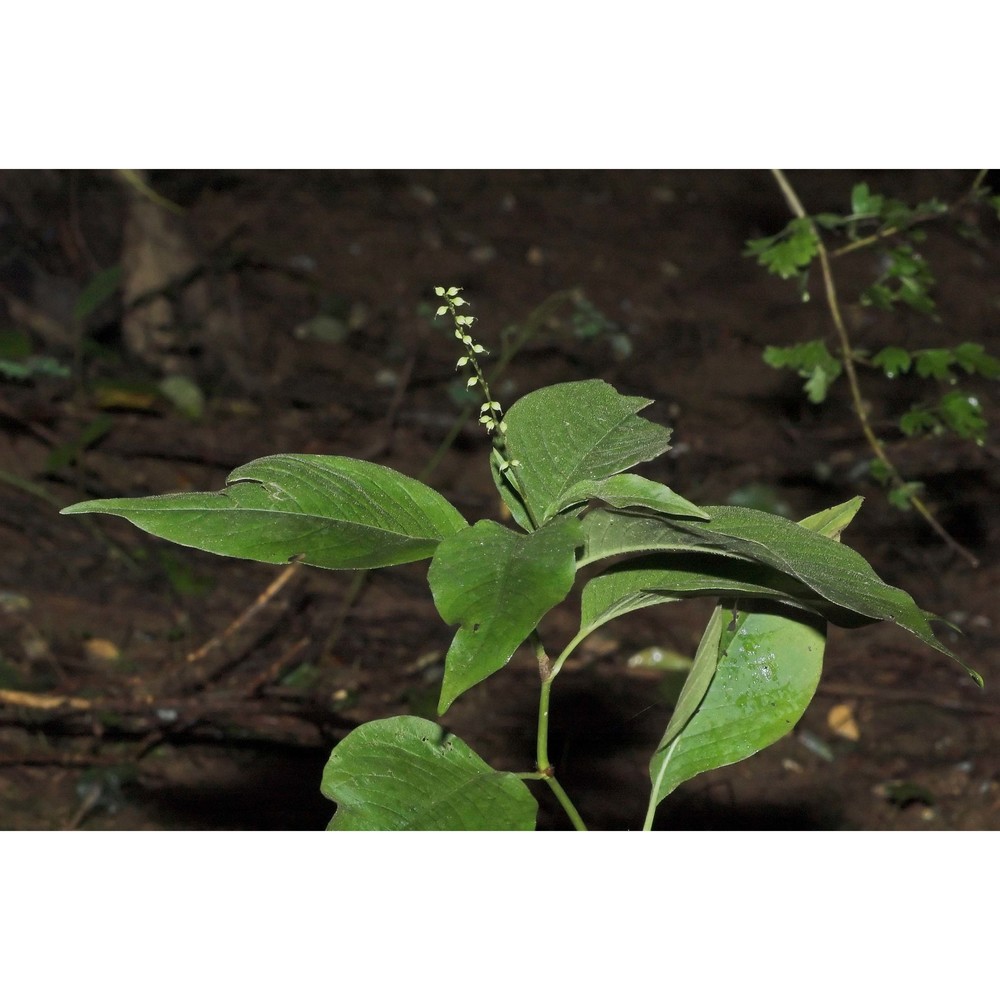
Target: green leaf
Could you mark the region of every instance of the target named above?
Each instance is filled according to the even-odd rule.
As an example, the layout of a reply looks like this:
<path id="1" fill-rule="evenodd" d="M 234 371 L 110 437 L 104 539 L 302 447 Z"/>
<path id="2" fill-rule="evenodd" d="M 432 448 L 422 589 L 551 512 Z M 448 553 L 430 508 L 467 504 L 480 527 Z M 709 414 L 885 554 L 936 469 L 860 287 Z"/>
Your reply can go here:
<path id="1" fill-rule="evenodd" d="M 801 526 L 831 539 L 838 541 L 842 532 L 849 526 L 860 509 L 864 498 L 859 496 L 803 518 L 797 523 Z"/>
<path id="2" fill-rule="evenodd" d="M 726 611 L 717 606 L 708 624 L 666 730 L 650 766 L 652 786 L 647 822 L 651 823 L 656 804 L 682 781 L 709 767 L 721 766 L 754 752 L 786 733 L 803 713 L 814 692 L 822 660 L 822 649 L 810 648 L 810 657 L 797 663 L 790 658 L 802 633 L 794 616 L 788 626 L 776 622 L 770 633 L 770 648 L 752 636 L 767 624 L 759 614 L 737 613 L 734 605 Z M 783 673 L 790 674 L 795 683 L 781 690 L 784 705 L 753 697 L 755 676 L 740 676 L 738 666 L 741 650 L 749 652 L 756 640 L 756 651 L 769 668 L 780 660 L 772 655 L 778 650 Z M 862 502 L 860 497 L 813 514 L 799 522 L 800 526 L 836 541 L 854 518 Z M 685 729 L 704 704 L 706 715 L 691 726 L 689 743 Z M 744 698 L 734 683 L 751 689 L 751 696 Z M 716 683 L 719 664 L 724 658 L 726 668 Z M 729 713 L 717 710 L 730 698 Z M 814 622 L 817 633 L 823 627 Z M 685 731 L 683 743 L 677 738 Z M 711 687 L 712 697 L 705 699 Z"/>
<path id="3" fill-rule="evenodd" d="M 482 521 L 448 538 L 439 546 L 430 567 L 428 579 L 438 611 L 447 624 L 460 626 L 447 655 L 438 712 L 444 713 L 457 697 L 504 666 L 548 610 L 564 599 L 574 583 L 576 549 L 582 542 L 581 524 L 573 517 L 557 520 L 530 534 L 519 534 L 490 521 Z"/>
<path id="4" fill-rule="evenodd" d="M 52 357 L 45 355 L 41 356 L 32 355 L 22 360 L 11 360 L 0 357 L 0 376 L 20 381 L 27 381 L 39 377 L 67 378 L 72 371 Z"/>
<path id="5" fill-rule="evenodd" d="M 933 275 L 927 263 L 914 249 L 910 243 L 901 243 L 891 248 L 888 255 L 888 266 L 882 276 L 860 296 L 862 304 L 872 304 L 890 311 L 896 302 L 901 302 L 922 313 L 931 314 L 936 309 L 930 291 L 935 283 Z M 890 226 L 904 224 L 906 219 L 895 222 L 885 219 Z"/>
<path id="6" fill-rule="evenodd" d="M 837 368 L 836 373 L 831 375 L 830 370 L 822 367 L 816 367 L 809 373 L 804 385 L 807 398 L 814 404 L 822 403 L 826 398 L 830 385 L 839 373 L 839 362 L 835 362 Z"/>
<path id="7" fill-rule="evenodd" d="M 888 499 L 891 504 L 901 510 L 906 511 L 911 509 L 913 500 L 924 488 L 924 483 L 917 481 L 907 481 L 901 486 L 895 487 L 888 492 Z"/>
<path id="8" fill-rule="evenodd" d="M 407 716 L 377 720 L 357 727 L 337 745 L 325 766 L 321 784 L 322 794 L 339 805 L 327 829 L 335 831 L 462 830 L 533 830 L 535 825 L 538 804 L 524 782 L 514 774 L 495 771 L 455 735 L 449 735 L 437 724 L 417 717 Z"/>
<path id="9" fill-rule="evenodd" d="M 63 513 L 106 513 L 121 516 L 154 535 L 211 553 L 282 564 L 297 557 L 306 564 L 331 569 L 360 569 L 395 565 L 431 557 L 440 541 L 467 526 L 465 520 L 447 500 L 431 488 L 396 471 L 361 460 L 333 456 L 279 455 L 256 460 L 235 470 L 227 479 L 227 487 L 221 492 L 174 494 L 144 498 L 83 501 L 65 509 Z"/>
<path id="10" fill-rule="evenodd" d="M 917 374 L 923 377 L 932 377 L 940 381 L 947 381 L 952 377 L 951 366 L 954 362 L 954 356 L 949 349 L 940 348 L 920 350 L 914 353 Z"/>
<path id="11" fill-rule="evenodd" d="M 909 371 L 911 364 L 911 356 L 909 352 L 899 347 L 889 346 L 878 352 L 871 360 L 873 365 L 882 368 L 888 377 L 893 378 L 899 374 Z"/>
<path id="12" fill-rule="evenodd" d="M 890 290 L 883 285 L 876 283 L 871 286 L 861 294 L 860 301 L 862 305 L 872 305 L 886 311 L 891 311 L 893 306 L 894 298 Z"/>
<path id="13" fill-rule="evenodd" d="M 662 553 L 618 564 L 587 582 L 581 594 L 581 632 L 588 634 L 612 619 L 644 607 L 698 595 L 769 598 L 818 613 L 846 628 L 871 622 L 868 617 L 854 615 L 820 597 L 796 578 L 743 558 L 700 552 L 679 554 Z M 836 540 L 860 509 L 862 498 L 857 498 L 814 514 L 800 522 L 802 526 Z"/>
<path id="14" fill-rule="evenodd" d="M 852 215 L 879 215 L 882 210 L 884 199 L 882 195 L 872 195 L 868 183 L 859 183 L 852 188 L 851 201 Z"/>
<path id="15" fill-rule="evenodd" d="M 709 506 L 704 509 L 713 519 L 709 522 L 656 519 L 617 511 L 597 510 L 586 515 L 582 520 L 585 536 L 584 550 L 579 562 L 581 566 L 602 558 L 643 551 L 711 551 L 756 561 L 794 577 L 828 601 L 873 620 L 891 621 L 916 635 L 928 645 L 961 663 L 960 659 L 937 640 L 928 624 L 937 617 L 920 610 L 907 593 L 884 583 L 860 554 L 795 523 L 768 513 L 747 508 Z M 982 682 L 977 673 L 966 667 L 978 684 Z"/>
<path id="16" fill-rule="evenodd" d="M 960 437 L 973 440 L 978 444 L 983 444 L 988 423 L 983 416 L 982 407 L 977 398 L 963 392 L 955 391 L 945 394 L 938 403 L 937 410 L 944 424 Z"/>
<path id="17" fill-rule="evenodd" d="M 1000 359 L 988 354 L 980 343 L 966 342 L 955 348 L 953 354 L 956 362 L 962 366 L 967 373 L 974 373 L 989 378 L 1000 378 Z"/>
<path id="18" fill-rule="evenodd" d="M 677 494 L 666 486 L 637 475 L 625 473 L 613 476 L 602 481 L 586 480 L 577 483 L 559 498 L 557 506 L 561 511 L 593 499 L 600 500 L 616 508 L 643 508 L 671 516 L 690 517 L 707 520 L 708 516 L 698 507 Z"/>
<path id="19" fill-rule="evenodd" d="M 791 617 L 756 610 L 736 617 L 720 608 L 715 610 L 686 685 L 674 715 L 651 761 L 651 810 L 681 783 L 697 774 L 745 759 L 790 732 L 811 701 L 819 681 L 825 644 L 824 623 L 814 616 Z"/>
<path id="20" fill-rule="evenodd" d="M 748 242 L 748 252 L 757 257 L 759 263 L 770 272 L 782 278 L 792 277 L 808 266 L 818 251 L 818 240 L 809 219 L 794 219 L 778 236 Z"/>
<path id="21" fill-rule="evenodd" d="M 732 625 L 732 612 L 725 612 L 722 606 L 718 605 L 713 611 L 699 644 L 689 674 L 681 691 L 665 732 L 658 746 L 658 750 L 668 746 L 683 730 L 698 709 L 711 683 L 717 668 L 723 633 L 723 619 L 727 617 Z M 654 775 L 654 791 L 659 790 Z"/>
<path id="22" fill-rule="evenodd" d="M 845 220 L 843 216 L 832 213 L 820 213 L 812 217 L 814 222 L 823 228 L 830 230 L 834 230 L 840 227 L 844 224 Z"/>
<path id="23" fill-rule="evenodd" d="M 810 402 L 819 403 L 825 399 L 830 386 L 842 372 L 842 363 L 832 356 L 822 339 L 792 345 L 788 348 L 768 347 L 764 350 L 763 359 L 770 367 L 795 369 L 800 376 L 806 379 L 805 388 Z"/>
<path id="24" fill-rule="evenodd" d="M 604 479 L 661 454 L 669 448 L 670 430 L 634 415 L 649 405 L 651 399 L 623 396 L 601 379 L 560 384 L 538 390 L 521 398 L 506 412 L 506 458 L 520 462 L 514 473 L 520 496 L 512 496 L 511 479 L 500 473 L 494 460 L 494 481 L 519 524 L 529 530 L 546 522 L 561 511 L 560 499 L 581 481 Z"/>
<path id="25" fill-rule="evenodd" d="M 161 394 L 172 403 L 181 414 L 187 418 L 194 421 L 200 420 L 204 413 L 205 405 L 204 395 L 199 385 L 187 376 L 177 374 L 164 377 L 159 383 L 158 388 Z"/>
<path id="26" fill-rule="evenodd" d="M 121 280 L 122 270 L 119 264 L 98 272 L 84 288 L 76 302 L 74 309 L 74 319 L 79 322 L 85 319 L 108 300 L 118 290 Z"/>
<path id="27" fill-rule="evenodd" d="M 636 568 L 629 562 L 624 568 L 614 567 L 587 582 L 581 594 L 581 616 L 580 633 L 589 634 L 613 619 L 642 608 L 679 600 L 679 596 L 664 588 L 660 593 L 655 585 L 657 579 L 650 571 L 641 566 Z M 655 586 L 645 586 L 652 581 Z"/>
<path id="28" fill-rule="evenodd" d="M 582 592 L 581 629 L 589 632 L 615 617 L 653 604 L 699 596 L 768 599 L 819 615 L 846 629 L 871 623 L 871 618 L 848 610 L 823 598 L 793 576 L 744 559 L 702 552 L 682 554 L 663 553 L 621 563 L 589 581 Z"/>
<path id="29" fill-rule="evenodd" d="M 923 406 L 915 405 L 900 417 L 899 422 L 900 429 L 905 435 L 910 437 L 933 432 L 940 429 L 941 424 L 935 414 Z"/>
<path id="30" fill-rule="evenodd" d="M 868 465 L 868 471 L 872 478 L 880 485 L 884 486 L 888 484 L 892 478 L 892 473 L 887 463 L 881 459 L 877 458 L 873 458 Z"/>
<path id="31" fill-rule="evenodd" d="M 900 301 L 921 313 L 933 313 L 935 309 L 933 298 L 928 294 L 923 284 L 916 280 L 907 278 L 901 279 L 898 295 Z"/>
<path id="32" fill-rule="evenodd" d="M 926 201 L 918 203 L 914 208 L 914 212 L 921 215 L 934 214 L 944 214 L 949 210 L 948 205 L 936 197 L 932 197 Z"/>

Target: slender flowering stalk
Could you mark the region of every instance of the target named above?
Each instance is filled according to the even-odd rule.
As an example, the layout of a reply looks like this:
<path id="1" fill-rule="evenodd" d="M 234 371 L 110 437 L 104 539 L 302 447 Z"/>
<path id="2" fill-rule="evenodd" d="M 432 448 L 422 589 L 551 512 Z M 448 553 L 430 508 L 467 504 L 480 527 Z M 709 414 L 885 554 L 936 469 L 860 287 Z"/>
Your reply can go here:
<path id="1" fill-rule="evenodd" d="M 520 461 L 508 459 L 505 454 L 505 436 L 507 428 L 501 405 L 492 398 L 490 388 L 479 362 L 479 356 L 490 353 L 470 335 L 469 329 L 475 321 L 475 316 L 460 314 L 459 309 L 469 303 L 459 295 L 460 288 L 453 286 L 446 289 L 439 285 L 435 290 L 436 295 L 444 300 L 444 304 L 438 307 L 436 316 L 450 314 L 455 325 L 454 334 L 463 346 L 463 354 L 458 360 L 456 368 L 469 370 L 473 373 L 467 378 L 467 388 L 479 387 L 486 401 L 481 405 L 479 421 L 493 440 L 493 452 L 500 474 L 510 474 L 512 469 L 520 465 Z"/>

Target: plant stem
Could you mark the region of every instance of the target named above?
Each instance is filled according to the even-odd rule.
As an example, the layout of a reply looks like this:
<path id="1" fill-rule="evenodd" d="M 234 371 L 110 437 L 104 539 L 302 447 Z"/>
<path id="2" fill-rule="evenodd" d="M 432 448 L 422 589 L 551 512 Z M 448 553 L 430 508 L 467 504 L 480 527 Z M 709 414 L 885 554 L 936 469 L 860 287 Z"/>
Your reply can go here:
<path id="1" fill-rule="evenodd" d="M 924 222 L 932 222 L 948 215 L 954 215 L 955 211 L 966 202 L 980 197 L 987 170 L 979 170 L 970 189 L 942 211 L 917 214 L 912 215 L 905 225 L 891 226 L 880 230 L 866 237 L 862 237 L 836 249 L 828 252 L 831 258 L 836 258 L 889 238 Z"/>
<path id="2" fill-rule="evenodd" d="M 827 303 L 840 345 L 840 358 L 850 389 L 853 409 L 872 453 L 884 464 L 894 485 L 904 489 L 905 481 L 889 457 L 869 422 L 853 358 L 853 351 L 849 334 L 841 313 L 828 252 L 818 228 L 806 212 L 796 192 L 781 170 L 775 169 L 771 171 L 788 205 L 797 217 L 808 221 L 817 243 L 817 253 L 820 261 Z M 950 535 L 919 498 L 911 497 L 910 502 L 931 528 L 948 546 L 975 567 L 979 565 L 979 559 Z"/>
<path id="3" fill-rule="evenodd" d="M 554 776 L 548 775 L 545 780 L 553 792 L 567 814 L 575 830 L 583 832 L 587 832 L 587 828 L 579 813 L 565 791 Z"/>
<path id="4" fill-rule="evenodd" d="M 554 769 L 549 761 L 548 752 L 549 710 L 552 682 L 555 675 L 549 658 L 541 644 L 537 631 L 533 631 L 530 640 L 538 659 L 539 671 L 542 680 L 539 703 L 536 755 L 537 778 L 545 781 L 553 792 L 569 818 L 574 828 L 579 831 L 586 831 L 586 826 L 569 796 L 554 776 Z M 565 651 L 556 662 L 561 663 L 565 657 Z"/>
<path id="5" fill-rule="evenodd" d="M 548 758 L 548 742 L 549 710 L 552 679 L 547 679 L 542 682 L 539 700 L 537 740 L 536 749 L 536 765 L 540 773 L 551 773 L 553 769 Z"/>

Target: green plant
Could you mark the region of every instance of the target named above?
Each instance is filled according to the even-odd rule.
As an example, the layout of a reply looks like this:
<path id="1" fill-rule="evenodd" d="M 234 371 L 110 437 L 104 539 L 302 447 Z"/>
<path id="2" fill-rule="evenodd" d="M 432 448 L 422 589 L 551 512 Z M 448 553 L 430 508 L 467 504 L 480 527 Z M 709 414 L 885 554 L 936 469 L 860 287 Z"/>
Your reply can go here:
<path id="1" fill-rule="evenodd" d="M 14 328 L 0 330 L 0 379 L 8 379 L 18 381 L 30 381 L 40 377 L 67 378 L 71 371 L 54 357 L 32 353 L 31 338 L 21 330 Z"/>
<path id="2" fill-rule="evenodd" d="M 784 172 L 775 169 L 774 177 L 794 217 L 778 234 L 748 241 L 746 252 L 776 276 L 797 281 L 804 301 L 809 300 L 808 283 L 813 261 L 819 260 L 826 300 L 836 337 L 832 351 L 825 338 L 765 350 L 763 358 L 771 367 L 791 369 L 804 379 L 804 390 L 811 403 L 823 404 L 832 385 L 843 373 L 849 384 L 852 408 L 872 455 L 869 467 L 871 478 L 888 489 L 889 500 L 903 511 L 913 507 L 951 548 L 975 565 L 979 561 L 947 532 L 920 497 L 923 483 L 905 480 L 894 463 L 885 442 L 874 432 L 858 372 L 866 368 L 892 380 L 903 376 L 916 377 L 949 387 L 942 395 L 928 394 L 895 419 L 903 437 L 952 435 L 983 445 L 987 426 L 982 405 L 968 378 L 1000 379 L 1000 359 L 988 354 L 980 343 L 966 342 L 954 347 L 908 350 L 894 343 L 875 351 L 856 346 L 840 306 L 831 259 L 865 249 L 880 252 L 878 277 L 858 291 L 859 308 L 889 312 L 900 305 L 939 321 L 933 294 L 935 280 L 929 263 L 916 248 L 926 239 L 926 224 L 955 217 L 965 205 L 983 203 L 1000 212 L 1000 197 L 990 196 L 984 185 L 986 171 L 979 172 L 967 194 L 950 207 L 936 197 L 913 206 L 873 192 L 865 182 L 852 188 L 850 210 L 844 214 L 822 213 L 810 217 Z M 828 251 L 823 234 L 840 245 Z"/>
<path id="3" fill-rule="evenodd" d="M 428 486 L 389 468 L 347 457 L 278 454 L 235 469 L 222 492 L 86 501 L 64 512 L 118 514 L 157 536 L 223 555 L 283 564 L 291 560 L 329 569 L 370 569 L 430 558 L 428 581 L 438 613 L 457 630 L 447 655 L 438 706 L 442 714 L 462 695 L 506 665 L 522 643 L 533 649 L 540 683 L 534 771 L 496 772 L 460 739 L 433 722 L 412 716 L 361 724 L 335 747 L 322 777 L 322 792 L 338 804 L 329 829 L 530 829 L 538 807 L 528 783 L 547 785 L 578 830 L 586 824 L 554 772 L 548 749 L 551 691 L 568 658 L 587 637 L 615 618 L 652 606 L 710 594 L 718 599 L 663 737 L 652 754 L 644 828 L 651 829 L 657 805 L 678 785 L 696 774 L 743 759 L 788 733 L 808 706 L 820 677 L 827 621 L 849 627 L 890 620 L 951 657 L 929 628 L 934 617 L 919 609 L 909 595 L 884 583 L 863 558 L 838 540 L 862 503 L 859 497 L 796 523 L 771 513 L 730 506 L 700 508 L 661 484 L 626 471 L 667 451 L 671 431 L 639 416 L 650 400 L 622 395 L 604 381 L 590 380 L 550 386 L 525 395 L 505 413 L 480 367 L 486 350 L 475 340 L 459 288 L 438 288 L 440 316 L 449 315 L 462 352 L 458 362 L 468 388 L 482 392 L 479 420 L 490 437 L 492 478 L 518 529 L 485 519 L 470 525 L 447 499 Z M 585 567 L 599 567 L 582 586 L 579 630 L 553 659 L 546 652 L 540 633 L 544 616 L 566 598 Z"/>

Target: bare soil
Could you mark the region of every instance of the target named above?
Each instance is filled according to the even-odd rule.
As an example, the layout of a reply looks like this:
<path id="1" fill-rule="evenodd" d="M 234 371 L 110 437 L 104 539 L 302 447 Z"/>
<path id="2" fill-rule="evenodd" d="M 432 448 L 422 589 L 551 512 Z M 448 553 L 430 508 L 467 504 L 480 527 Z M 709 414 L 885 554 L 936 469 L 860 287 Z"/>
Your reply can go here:
<path id="1" fill-rule="evenodd" d="M 892 626 L 832 632 L 820 692 L 793 734 L 747 761 L 688 782 L 660 807 L 661 829 L 1000 829 L 1000 645 L 998 633 L 1000 443 L 993 428 L 983 448 L 949 439 L 902 441 L 891 426 L 927 383 L 864 376 L 873 420 L 907 476 L 925 482 L 927 501 L 948 530 L 980 559 L 977 568 L 947 548 L 915 514 L 897 511 L 863 473 L 868 455 L 842 380 L 822 407 L 806 402 L 798 378 L 762 363 L 763 347 L 832 335 L 818 281 L 810 302 L 742 254 L 746 240 L 780 230 L 788 214 L 768 172 L 507 171 L 150 172 L 148 183 L 184 213 L 159 208 L 114 174 L 60 171 L 0 174 L 0 330 L 16 330 L 70 373 L 0 381 L 0 829 L 320 829 L 333 811 L 318 789 L 331 747 L 358 722 L 399 713 L 432 714 L 450 633 L 432 608 L 423 564 L 357 576 L 235 562 L 157 541 L 116 518 L 60 518 L 58 508 L 85 498 L 221 488 L 229 470 L 262 454 L 328 452 L 380 461 L 437 487 L 470 519 L 501 516 L 488 474 L 486 437 L 471 419 L 441 451 L 459 416 L 450 333 L 430 321 L 435 284 L 463 286 L 485 345 L 524 340 L 493 388 L 506 402 L 552 381 L 597 377 L 656 402 L 646 414 L 674 428 L 673 449 L 645 470 L 696 503 L 739 502 L 748 487 L 795 518 L 863 493 L 868 498 L 846 539 L 887 579 L 963 629 L 943 639 L 987 679 L 981 692 L 956 665 Z M 637 828 L 643 819 L 649 756 L 669 718 L 670 676 L 626 663 L 649 646 L 691 655 L 710 609 L 698 602 L 633 614 L 579 653 L 553 690 L 553 758 L 561 779 L 594 829 Z M 940 319 L 847 309 L 857 343 L 869 349 L 976 341 L 1000 355 L 1000 226 L 975 216 L 976 231 L 932 225 L 923 251 L 935 271 Z M 538 687 L 531 658 L 521 657 L 462 698 L 442 720 L 495 766 L 530 770 Z M 792 172 L 808 211 L 844 211 L 854 181 L 910 202 L 933 195 L 952 202 L 972 183 L 972 172 Z M 95 273 L 120 262 L 124 284 L 98 309 L 79 317 L 79 296 Z M 157 389 L 165 375 L 184 376 L 204 393 L 204 413 L 188 416 Z M 837 264 L 845 301 L 877 273 L 879 254 L 854 254 Z M 542 623 L 550 649 L 574 633 L 572 606 Z M 843 705 L 855 719 L 856 739 L 830 726 L 829 712 Z M 997 383 L 974 383 L 991 421 L 998 420 Z M 566 818 L 542 796 L 540 827 L 563 830 Z"/>

